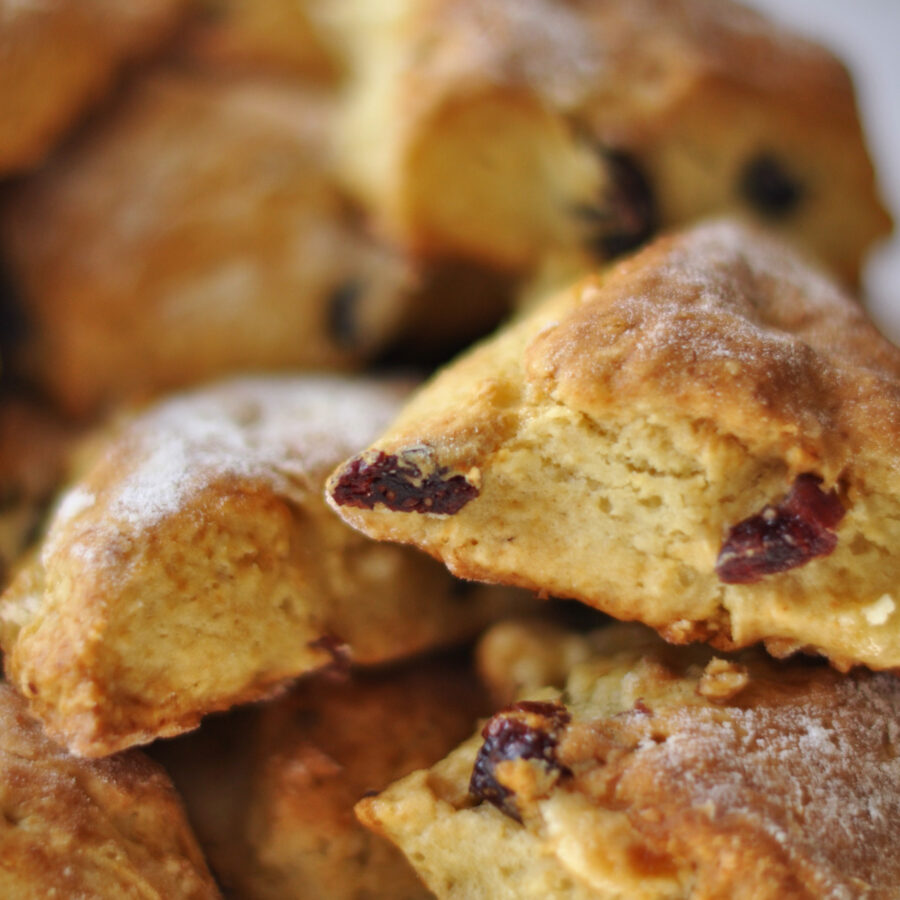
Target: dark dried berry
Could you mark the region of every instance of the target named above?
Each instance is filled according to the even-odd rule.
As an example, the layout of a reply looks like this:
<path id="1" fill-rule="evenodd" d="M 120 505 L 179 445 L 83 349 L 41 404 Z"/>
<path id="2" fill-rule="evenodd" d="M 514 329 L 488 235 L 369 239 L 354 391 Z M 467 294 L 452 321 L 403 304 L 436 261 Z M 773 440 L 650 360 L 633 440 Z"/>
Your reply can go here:
<path id="1" fill-rule="evenodd" d="M 768 218 L 776 219 L 785 217 L 795 210 L 803 196 L 803 189 L 800 183 L 786 171 L 781 162 L 771 153 L 763 152 L 753 158 L 745 165 L 740 174 L 739 187 L 740 194 L 759 212 Z"/>
<path id="2" fill-rule="evenodd" d="M 658 214 L 656 201 L 649 182 L 641 167 L 632 156 L 624 152 L 605 148 L 601 150 L 608 179 L 608 186 L 605 194 L 596 205 L 585 205 L 576 207 L 575 214 L 587 223 L 591 232 L 588 242 L 593 252 L 602 259 L 613 258 L 636 248 L 645 243 L 658 230 Z"/>
<path id="3" fill-rule="evenodd" d="M 834 531 L 843 517 L 845 510 L 835 490 L 825 493 L 820 488 L 821 478 L 810 474 L 797 476 L 790 492 L 782 502 L 774 506 L 768 505 L 759 513 L 744 520 L 731 528 L 718 556 L 716 570 L 721 582 L 737 584 L 755 583 L 765 576 L 798 567 L 817 557 L 829 555 L 836 547 L 838 538 Z"/>
<path id="4" fill-rule="evenodd" d="M 469 785 L 469 793 L 479 801 L 486 800 L 515 820 L 522 821 L 512 791 L 497 781 L 496 766 L 503 761 L 520 760 L 537 760 L 549 770 L 554 770 L 564 776 L 572 773 L 556 760 L 556 751 L 561 733 L 571 718 L 562 703 L 522 701 L 498 713 L 487 722 L 482 731 L 484 742 L 477 755 Z"/>
<path id="5" fill-rule="evenodd" d="M 351 350 L 358 346 L 359 342 L 358 306 L 363 294 L 363 288 L 359 281 L 353 280 L 348 280 L 337 286 L 332 292 L 327 301 L 327 320 L 328 332 L 337 345 L 343 349 Z"/>
<path id="6" fill-rule="evenodd" d="M 337 505 L 372 509 L 379 503 L 394 511 L 423 513 L 454 514 L 479 494 L 478 488 L 461 475 L 450 475 L 446 466 L 430 468 L 431 458 L 427 448 L 416 449 L 399 456 L 380 452 L 358 456 L 345 466 L 331 493 Z"/>

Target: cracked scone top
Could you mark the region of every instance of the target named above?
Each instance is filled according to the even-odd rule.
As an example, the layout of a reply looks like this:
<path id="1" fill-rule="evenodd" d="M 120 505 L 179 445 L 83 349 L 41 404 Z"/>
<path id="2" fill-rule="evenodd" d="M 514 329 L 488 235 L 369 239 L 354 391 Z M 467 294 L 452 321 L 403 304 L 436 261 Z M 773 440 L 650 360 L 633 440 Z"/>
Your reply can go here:
<path id="1" fill-rule="evenodd" d="M 463 590 L 438 563 L 413 550 L 372 542 L 345 526 L 323 501 L 324 480 L 337 461 L 372 438 L 395 415 L 408 384 L 323 376 L 271 376 L 230 380 L 162 401 L 121 426 L 59 501 L 43 538 L 0 599 L 0 631 L 6 672 L 50 735 L 80 755 L 98 756 L 195 727 L 206 713 L 276 693 L 294 677 L 338 660 L 370 665 L 469 637 L 504 609 L 478 587 Z"/>
<path id="2" fill-rule="evenodd" d="M 856 279 L 865 249 L 891 227 L 881 203 L 857 116 L 851 81 L 841 63 L 825 50 L 731 0 L 401 0 L 380 5 L 354 0 L 343 22 L 358 75 L 343 112 L 341 156 L 346 181 L 374 211 L 386 231 L 419 254 L 471 258 L 496 266 L 526 271 L 545 255 L 583 251 L 594 261 L 607 259 L 645 242 L 656 230 L 683 225 L 713 214 L 743 214 L 797 242 L 846 279 Z"/>
<path id="3" fill-rule="evenodd" d="M 777 656 L 805 647 L 827 655 L 839 668 L 861 663 L 877 668 L 900 667 L 900 623 L 894 594 L 900 573 L 900 477 L 897 454 L 900 425 L 900 351 L 883 339 L 850 297 L 770 238 L 723 220 L 664 238 L 628 260 L 569 289 L 454 362 L 413 398 L 386 434 L 331 475 L 329 499 L 345 520 L 374 537 L 418 544 L 463 577 L 518 585 L 586 602 L 622 619 L 644 621 L 675 642 L 703 639 L 728 649 L 763 640 Z"/>
<path id="4" fill-rule="evenodd" d="M 417 772 L 356 807 L 361 820 L 396 842 L 440 900 L 527 900 L 724 900 L 894 900 L 900 875 L 894 822 L 900 812 L 899 683 L 893 675 L 858 670 L 847 677 L 810 660 L 778 662 L 753 649 L 731 659 L 715 658 L 706 647 L 671 647 L 638 625 L 616 625 L 585 637 L 554 631 L 545 624 L 503 623 L 486 634 L 478 651 L 489 680 L 497 657 L 525 672 L 536 647 L 541 660 L 532 674 L 549 676 L 546 688 L 525 677 L 522 698 L 489 719 L 483 730 L 430 770 Z M 505 666 L 499 689 L 508 689 Z"/>

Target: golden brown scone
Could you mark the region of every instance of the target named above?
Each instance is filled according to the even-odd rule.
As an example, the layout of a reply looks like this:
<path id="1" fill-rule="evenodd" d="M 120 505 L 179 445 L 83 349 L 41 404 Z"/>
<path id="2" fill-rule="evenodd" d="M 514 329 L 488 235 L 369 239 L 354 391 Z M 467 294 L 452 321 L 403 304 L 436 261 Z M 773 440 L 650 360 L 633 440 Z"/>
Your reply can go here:
<path id="1" fill-rule="evenodd" d="M 324 478 L 337 462 L 372 439 L 398 411 L 406 385 L 321 376 L 231 380 L 161 402 L 123 427 L 90 469 L 63 495 L 32 560 L 15 575 L 0 604 L 0 634 L 8 677 L 19 687 L 51 735 L 80 755 L 97 756 L 194 727 L 205 713 L 278 692 L 288 680 L 339 658 L 370 665 L 466 638 L 521 598 L 455 583 L 441 566 L 413 550 L 372 542 L 345 526 L 323 501 Z"/>
<path id="2" fill-rule="evenodd" d="M 419 771 L 356 807 L 362 821 L 396 842 L 437 897 L 494 900 L 812 900 L 848 898 L 895 900 L 900 882 L 900 855 L 893 823 L 900 812 L 900 683 L 894 675 L 857 670 L 847 677 L 806 660 L 780 664 L 753 650 L 732 659 L 714 657 L 706 648 L 672 648 L 638 625 L 616 625 L 585 638 L 519 623 L 503 624 L 487 635 L 480 655 L 488 658 L 496 645 L 508 657 L 539 647 L 548 660 L 557 649 L 558 679 L 542 691 L 526 681 L 527 697 L 490 718 L 482 731 L 431 770 Z M 574 643 L 580 645 L 582 661 L 565 667 Z"/>
<path id="3" fill-rule="evenodd" d="M 661 240 L 628 260 L 551 298 L 534 313 L 459 359 L 416 395 L 384 437 L 336 471 L 330 483 L 330 500 L 346 521 L 373 537 L 417 544 L 466 578 L 514 584 L 582 600 L 620 619 L 645 621 L 675 643 L 705 638 L 723 649 L 764 641 L 777 656 L 805 647 L 825 654 L 841 669 L 860 663 L 877 668 L 900 667 L 900 626 L 895 589 L 900 576 L 900 486 L 897 437 L 900 432 L 900 351 L 881 337 L 851 298 L 770 238 L 728 222 L 713 222 Z"/>
<path id="4" fill-rule="evenodd" d="M 324 36 L 316 12 L 330 0 L 191 0 L 197 12 L 195 24 L 189 30 L 185 46 L 191 59 L 226 68 L 271 72 L 311 79 L 324 83 L 334 83 L 342 73 L 342 63 Z"/>
<path id="5" fill-rule="evenodd" d="M 262 79 L 227 80 L 194 73 L 159 71 L 134 84 L 113 110 L 40 172 L 17 187 L 0 211 L 0 238 L 30 326 L 11 363 L 37 381 L 71 413 L 84 414 L 123 399 L 145 396 L 229 372 L 306 368 L 344 368 L 361 364 L 390 338 L 403 311 L 408 270 L 392 252 L 368 238 L 329 174 L 329 96 Z"/>
<path id="6" fill-rule="evenodd" d="M 33 166 L 41 160 L 78 116 L 112 87 L 121 68 L 129 61 L 148 55 L 169 34 L 186 6 L 186 0 L 134 0 L 125 4 L 103 0 L 49 0 L 23 3 L 19 0 L 0 0 L 0 122 L 4 123 L 0 139 L 0 173 L 5 174 Z"/>
<path id="7" fill-rule="evenodd" d="M 154 754 L 165 764 L 184 797 L 192 824 L 222 886 L 234 900 L 361 900 L 380 896 L 394 900 L 423 900 L 431 896 L 401 854 L 390 843 L 363 828 L 353 816 L 353 806 L 364 794 L 382 789 L 413 770 L 434 764 L 473 731 L 478 716 L 488 713 L 485 696 L 465 659 L 437 658 L 377 672 L 355 672 L 341 680 L 318 675 L 304 679 L 288 695 L 268 705 L 205 722 L 199 731 L 184 738 L 155 745 Z"/>
<path id="8" fill-rule="evenodd" d="M 127 898 L 131 900 L 211 900 L 220 896 L 187 822 L 179 800 L 163 770 L 140 753 L 132 752 L 108 759 L 91 761 L 74 758 L 43 736 L 39 724 L 27 716 L 22 698 L 8 685 L 0 683 L 0 802 L 3 814 L 0 830 L 0 894 L 7 900 L 34 900 L 40 898 Z"/>
<path id="9" fill-rule="evenodd" d="M 74 429 L 32 399 L 7 391 L 0 394 L 0 586 L 6 586 L 11 567 L 34 537 L 42 516 L 66 474 L 68 459 L 75 435 Z"/>
<path id="10" fill-rule="evenodd" d="M 727 0 L 401 0 L 373 9 L 368 0 L 346 0 L 341 21 L 357 72 L 342 129 L 342 165 L 348 184 L 377 212 L 386 231 L 417 252 L 431 255 L 460 254 L 503 267 L 528 268 L 547 253 L 586 251 L 595 262 L 639 245 L 657 228 L 681 225 L 714 213 L 742 213 L 799 242 L 848 281 L 856 278 L 864 251 L 891 226 L 878 196 L 858 120 L 851 81 L 841 64 L 825 50 L 779 28 L 754 12 Z"/>

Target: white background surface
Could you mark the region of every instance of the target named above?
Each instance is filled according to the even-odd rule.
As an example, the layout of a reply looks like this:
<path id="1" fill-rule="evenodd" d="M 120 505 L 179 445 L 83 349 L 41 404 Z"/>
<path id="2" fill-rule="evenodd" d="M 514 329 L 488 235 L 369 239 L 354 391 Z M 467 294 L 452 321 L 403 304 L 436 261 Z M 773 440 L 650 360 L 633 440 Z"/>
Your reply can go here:
<path id="1" fill-rule="evenodd" d="M 862 116 L 886 204 L 896 222 L 900 226 L 900 0 L 743 0 L 829 47 L 847 64 L 854 78 Z M 871 312 L 888 336 L 900 344 L 900 233 L 884 244 L 873 254 L 865 276 L 865 291 Z"/>

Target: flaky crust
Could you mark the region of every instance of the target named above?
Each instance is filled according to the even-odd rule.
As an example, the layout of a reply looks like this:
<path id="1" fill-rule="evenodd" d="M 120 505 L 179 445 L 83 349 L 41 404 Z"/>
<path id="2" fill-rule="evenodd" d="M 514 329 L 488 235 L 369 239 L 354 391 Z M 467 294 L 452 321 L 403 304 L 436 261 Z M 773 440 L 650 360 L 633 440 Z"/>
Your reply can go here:
<path id="1" fill-rule="evenodd" d="M 40 162 L 68 127 L 72 125 L 83 111 L 111 89 L 123 64 L 149 54 L 172 29 L 186 7 L 188 0 L 138 0 L 124 4 L 105 0 L 55 0 L 49 3 L 23 3 L 16 0 L 1 0 L 0 11 L 0 119 L 4 124 L 0 145 L 0 173 L 17 172 Z"/>
<path id="2" fill-rule="evenodd" d="M 404 858 L 391 844 L 363 829 L 351 811 L 356 801 L 414 770 L 432 765 L 472 731 L 477 717 L 486 711 L 485 697 L 466 659 L 440 657 L 378 672 L 309 676 L 282 698 L 253 710 L 206 722 L 197 733 L 159 746 L 156 751 L 184 795 L 191 821 L 219 879 L 233 897 L 260 900 L 352 900 L 378 896 L 409 900 L 431 897 Z"/>
<path id="3" fill-rule="evenodd" d="M 37 897 L 119 897 L 137 900 L 211 900 L 220 896 L 184 816 L 180 802 L 163 771 L 144 756 L 135 752 L 96 762 L 76 759 L 49 741 L 26 712 L 24 701 L 5 683 L 0 686 L 0 801 L 4 813 L 0 833 L 0 893 L 10 900 L 30 900 Z"/>
<path id="4" fill-rule="evenodd" d="M 2 638 L 7 676 L 18 685 L 51 734 L 78 754 L 97 756 L 194 727 L 205 713 L 278 692 L 291 678 L 339 659 L 368 664 L 393 659 L 470 636 L 517 599 L 455 584 L 439 564 L 411 550 L 376 544 L 351 531 L 327 507 L 321 494 L 326 474 L 338 460 L 373 437 L 392 418 L 409 385 L 321 376 L 230 380 L 153 406 L 112 435 L 96 461 L 62 497 L 34 556 L 17 574 L 2 598 Z"/>
<path id="5" fill-rule="evenodd" d="M 719 221 L 664 239 L 603 275 L 587 279 L 451 365 L 413 399 L 386 435 L 331 478 L 330 500 L 347 521 L 375 537 L 416 543 L 466 577 L 513 583 L 582 600 L 622 619 L 641 619 L 674 640 L 708 639 L 724 648 L 765 640 L 779 656 L 803 646 L 815 647 L 843 668 L 860 662 L 880 669 L 900 666 L 900 634 L 895 615 L 898 478 L 895 438 L 900 431 L 900 354 L 869 323 L 854 301 L 771 239 L 733 224 Z M 733 527 L 784 502 L 798 481 L 818 479 L 843 516 L 832 532 L 833 552 L 745 583 L 728 582 L 716 571 Z M 379 477 L 394 478 L 408 495 L 425 499 L 391 501 L 373 487 Z M 442 506 L 431 511 L 423 504 L 440 493 Z"/>
<path id="6" fill-rule="evenodd" d="M 889 229 L 857 118 L 852 85 L 842 65 L 825 50 L 779 28 L 754 11 L 723 0 L 563 0 L 408 0 L 390 5 L 373 24 L 370 4 L 360 0 L 355 16 L 346 16 L 369 40 L 357 35 L 358 87 L 347 108 L 342 155 L 348 182 L 380 215 L 386 228 L 422 254 L 465 254 L 496 265 L 525 269 L 546 254 L 584 250 L 601 259 L 643 241 L 654 228 L 682 225 L 713 213 L 743 213 L 773 226 L 808 249 L 848 280 L 855 278 L 865 247 Z M 649 197 L 621 167 L 622 153 L 647 185 Z M 379 127 L 386 119 L 398 124 L 389 130 Z"/>
<path id="7" fill-rule="evenodd" d="M 536 702 L 519 703 L 497 714 L 485 730 L 492 743 L 476 736 L 428 772 L 418 772 L 356 807 L 363 820 L 398 843 L 439 898 L 533 897 L 650 900 L 759 900 L 858 897 L 886 900 L 897 896 L 898 860 L 891 823 L 900 805 L 897 717 L 900 689 L 894 676 L 860 671 L 844 678 L 826 667 L 805 662 L 781 664 L 753 651 L 734 659 L 717 659 L 703 648 L 671 648 L 639 627 L 618 625 L 586 638 L 513 622 L 488 633 L 480 653 L 486 659 L 499 644 L 508 658 L 539 643 L 548 658 L 559 647 L 560 681 L 542 690 L 528 683 L 524 692 Z M 506 791 L 499 807 L 479 801 L 478 791 Z M 567 667 L 563 658 L 581 641 L 583 661 Z M 528 753 L 524 733 L 545 750 L 540 757 Z M 477 757 L 481 762 L 474 795 L 468 784 Z"/>
<path id="8" fill-rule="evenodd" d="M 237 371 L 351 368 L 375 354 L 393 335 L 405 306 L 409 272 L 399 258 L 366 235 L 328 170 L 332 96 L 269 79 L 248 76 L 242 79 L 168 69 L 148 73 L 120 97 L 116 106 L 50 164 L 7 195 L 0 210 L 0 234 L 10 272 L 19 289 L 27 329 L 10 363 L 43 387 L 72 414 L 85 415 L 121 401 L 147 397 Z"/>

